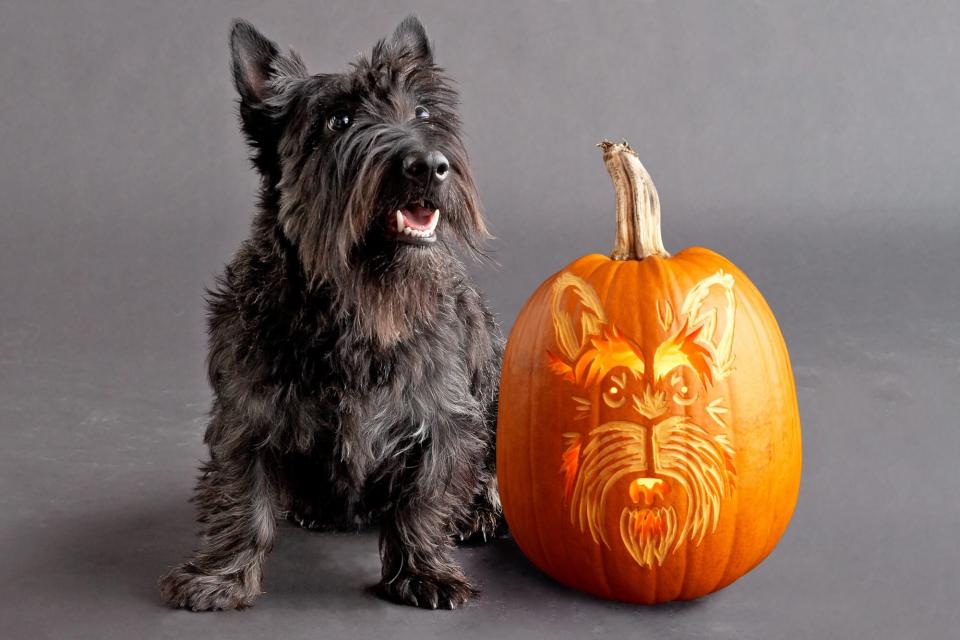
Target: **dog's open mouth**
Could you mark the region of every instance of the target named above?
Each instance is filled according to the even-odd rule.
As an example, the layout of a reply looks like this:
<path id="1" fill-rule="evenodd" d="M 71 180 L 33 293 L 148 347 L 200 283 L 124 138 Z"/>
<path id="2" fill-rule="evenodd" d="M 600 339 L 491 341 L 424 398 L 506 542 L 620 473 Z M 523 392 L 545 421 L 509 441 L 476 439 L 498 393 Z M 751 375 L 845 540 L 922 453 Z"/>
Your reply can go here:
<path id="1" fill-rule="evenodd" d="M 394 229 L 399 239 L 416 244 L 425 244 L 434 242 L 436 238 L 436 229 L 440 216 L 440 209 L 435 207 L 428 201 L 421 200 L 409 203 L 394 213 Z"/>

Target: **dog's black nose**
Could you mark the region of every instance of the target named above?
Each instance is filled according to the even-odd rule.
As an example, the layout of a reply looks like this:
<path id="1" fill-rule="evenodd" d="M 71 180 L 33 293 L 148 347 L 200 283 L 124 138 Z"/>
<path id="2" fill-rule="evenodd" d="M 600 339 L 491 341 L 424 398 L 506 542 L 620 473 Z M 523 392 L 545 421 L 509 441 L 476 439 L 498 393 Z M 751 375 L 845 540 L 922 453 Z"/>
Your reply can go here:
<path id="1" fill-rule="evenodd" d="M 449 160 L 439 151 L 431 151 L 429 152 L 415 152 L 406 156 L 403 161 L 403 174 L 412 180 L 421 184 L 426 184 L 433 180 L 440 182 L 445 180 L 450 170 Z"/>

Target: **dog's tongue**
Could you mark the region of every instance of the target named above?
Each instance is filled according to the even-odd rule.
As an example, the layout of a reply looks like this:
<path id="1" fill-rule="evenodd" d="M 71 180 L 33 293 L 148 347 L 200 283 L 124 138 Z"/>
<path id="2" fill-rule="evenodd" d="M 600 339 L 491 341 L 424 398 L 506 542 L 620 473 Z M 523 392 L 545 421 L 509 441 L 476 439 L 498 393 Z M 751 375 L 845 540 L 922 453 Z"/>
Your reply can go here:
<path id="1" fill-rule="evenodd" d="M 410 204 L 401 211 L 408 226 L 420 229 L 424 229 L 428 227 L 433 211 L 423 206 L 416 204 Z"/>

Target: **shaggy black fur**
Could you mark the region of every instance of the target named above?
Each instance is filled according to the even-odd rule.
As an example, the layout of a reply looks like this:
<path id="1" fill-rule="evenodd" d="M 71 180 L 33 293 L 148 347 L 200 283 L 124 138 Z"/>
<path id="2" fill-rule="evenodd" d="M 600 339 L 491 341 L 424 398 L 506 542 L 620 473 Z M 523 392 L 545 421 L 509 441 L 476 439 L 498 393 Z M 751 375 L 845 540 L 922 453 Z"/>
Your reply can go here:
<path id="1" fill-rule="evenodd" d="M 411 16 L 346 73 L 309 75 L 296 53 L 283 54 L 248 22 L 236 21 L 231 32 L 232 61 L 243 130 L 253 150 L 252 161 L 262 177 L 260 203 L 252 231 L 209 295 L 209 377 L 215 397 L 206 439 L 210 452 L 194 497 L 199 512 L 200 544 L 192 559 L 160 578 L 161 596 L 173 606 L 199 610 L 246 608 L 261 591 L 262 564 L 274 540 L 277 518 L 286 516 L 314 528 L 358 528 L 378 520 L 383 577 L 376 590 L 393 601 L 428 608 L 455 608 L 475 591 L 449 555 L 453 538 L 491 537 L 501 525 L 493 449 L 497 379 L 503 343 L 495 321 L 449 244 L 452 238 L 476 254 L 487 235 L 460 135 L 454 91 L 433 58 L 422 24 Z M 419 202 L 442 212 L 435 236 L 418 239 L 398 232 L 397 209 L 416 209 Z"/>

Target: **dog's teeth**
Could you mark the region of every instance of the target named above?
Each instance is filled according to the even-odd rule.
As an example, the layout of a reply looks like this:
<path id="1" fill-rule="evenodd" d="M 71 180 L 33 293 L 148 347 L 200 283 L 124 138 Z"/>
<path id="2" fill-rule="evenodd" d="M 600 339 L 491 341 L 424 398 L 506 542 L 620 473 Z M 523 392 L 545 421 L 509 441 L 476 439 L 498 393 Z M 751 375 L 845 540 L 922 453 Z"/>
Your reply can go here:
<path id="1" fill-rule="evenodd" d="M 440 215 L 440 210 L 436 209 L 431 215 L 429 220 L 427 230 L 431 235 L 434 231 L 438 223 Z"/>
<path id="2" fill-rule="evenodd" d="M 439 209 L 434 210 L 430 215 L 424 228 L 416 228 L 409 226 L 404 215 L 402 210 L 398 209 L 396 212 L 396 218 L 397 232 L 410 236 L 420 238 L 429 238 L 433 236 L 439 219 L 440 213 Z"/>

